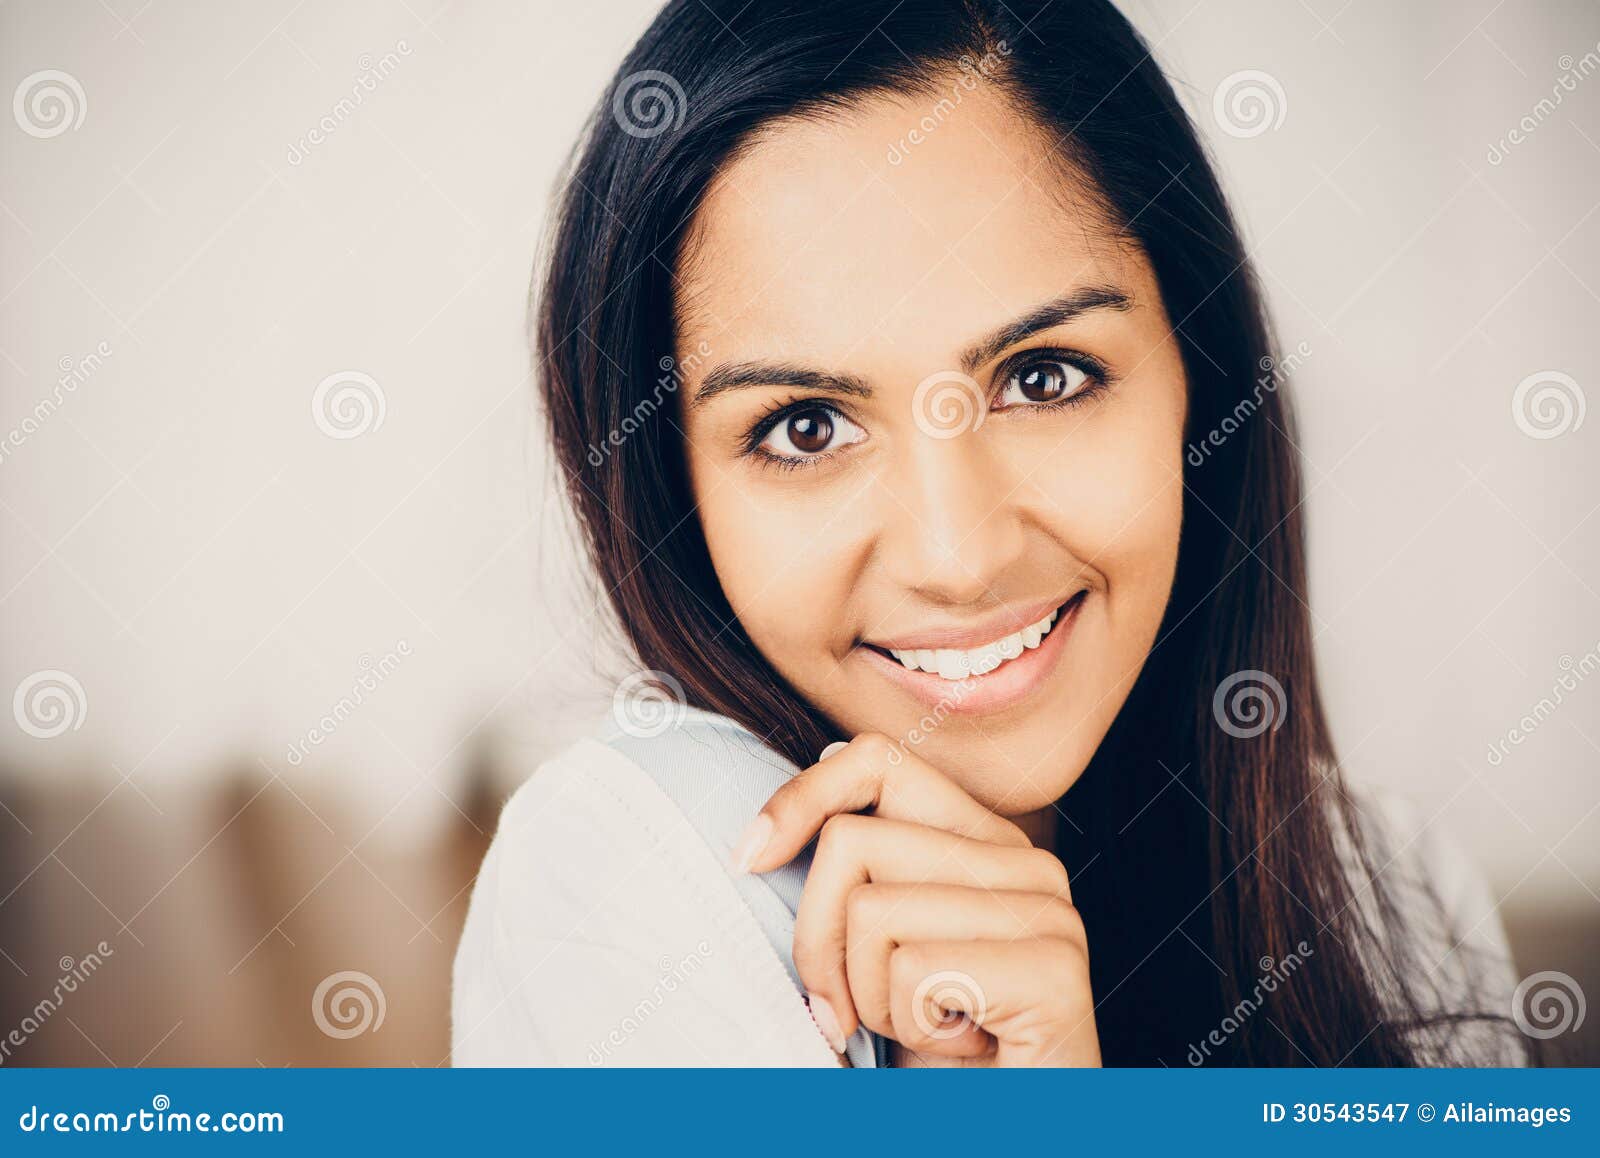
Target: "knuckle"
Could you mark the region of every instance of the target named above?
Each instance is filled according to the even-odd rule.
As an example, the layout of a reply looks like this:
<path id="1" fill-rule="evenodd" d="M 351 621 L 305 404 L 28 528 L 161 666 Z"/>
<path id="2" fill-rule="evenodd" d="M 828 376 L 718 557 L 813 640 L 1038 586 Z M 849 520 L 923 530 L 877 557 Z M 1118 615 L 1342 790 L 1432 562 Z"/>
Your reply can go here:
<path id="1" fill-rule="evenodd" d="M 838 814 L 828 818 L 822 825 L 818 835 L 817 858 L 832 858 L 840 855 L 853 844 L 857 837 L 863 818 L 853 814 Z"/>
<path id="2" fill-rule="evenodd" d="M 918 946 L 911 944 L 896 947 L 891 953 L 889 960 L 889 978 L 892 991 L 900 995 L 908 1002 L 916 986 L 928 972 L 925 959 Z"/>
<path id="3" fill-rule="evenodd" d="M 1029 852 L 1030 863 L 1045 883 L 1057 892 L 1066 892 L 1069 885 L 1067 870 L 1062 862 L 1050 851 L 1044 848 L 1031 848 Z"/>
<path id="4" fill-rule="evenodd" d="M 858 735 L 852 740 L 850 747 L 873 768 L 881 770 L 889 765 L 891 755 L 894 751 L 894 744 L 886 735 L 874 732 L 866 732 Z"/>
<path id="5" fill-rule="evenodd" d="M 1065 939 L 1083 947 L 1085 953 L 1087 949 L 1087 930 L 1080 910 L 1069 901 L 1059 897 L 1052 900 L 1052 910 L 1062 930 Z"/>
<path id="6" fill-rule="evenodd" d="M 1047 970 L 1062 983 L 1058 991 L 1063 994 L 1080 995 L 1087 992 L 1089 969 L 1087 949 L 1084 945 L 1065 937 L 1049 937 L 1041 940 L 1047 951 Z"/>
<path id="7" fill-rule="evenodd" d="M 848 926 L 854 936 L 863 929 L 872 927 L 878 924 L 876 918 L 881 908 L 881 898 L 878 886 L 869 883 L 858 885 L 851 890 L 846 899 L 846 917 Z"/>

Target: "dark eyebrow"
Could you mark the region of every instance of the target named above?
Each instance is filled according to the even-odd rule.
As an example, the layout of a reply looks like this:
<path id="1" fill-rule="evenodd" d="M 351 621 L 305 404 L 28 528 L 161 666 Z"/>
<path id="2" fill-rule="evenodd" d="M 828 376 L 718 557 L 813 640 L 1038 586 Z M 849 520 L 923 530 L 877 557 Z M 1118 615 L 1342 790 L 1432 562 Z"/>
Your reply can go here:
<path id="1" fill-rule="evenodd" d="M 1045 304 L 997 330 L 966 349 L 960 359 L 963 371 L 970 374 L 1000 352 L 1034 334 L 1063 324 L 1086 312 L 1098 309 L 1125 311 L 1132 308 L 1133 302 L 1127 294 L 1111 286 L 1091 286 L 1081 288 Z"/>
<path id="2" fill-rule="evenodd" d="M 862 397 L 869 397 L 872 391 L 865 381 L 856 375 L 825 372 L 789 363 L 756 361 L 724 364 L 714 368 L 706 374 L 690 403 L 697 408 L 718 394 L 751 386 L 792 386 L 800 389 Z"/>
<path id="3" fill-rule="evenodd" d="M 754 386 L 783 386 L 858 397 L 869 397 L 873 391 L 866 381 L 857 375 L 822 371 L 791 363 L 752 361 L 717 365 L 705 375 L 689 405 L 697 408 L 721 393 Z M 1127 294 L 1111 286 L 1083 287 L 1043 305 L 991 333 L 965 350 L 960 357 L 961 368 L 969 374 L 1000 352 L 1038 332 L 1060 325 L 1094 309 L 1130 310 L 1134 304 Z"/>

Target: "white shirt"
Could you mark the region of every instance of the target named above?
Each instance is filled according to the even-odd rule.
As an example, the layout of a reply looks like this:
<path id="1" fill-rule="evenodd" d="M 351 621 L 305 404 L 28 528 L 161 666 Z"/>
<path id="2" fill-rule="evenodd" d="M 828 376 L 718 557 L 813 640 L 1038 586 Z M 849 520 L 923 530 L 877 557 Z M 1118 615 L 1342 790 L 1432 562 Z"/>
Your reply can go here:
<path id="1" fill-rule="evenodd" d="M 476 883 L 456 960 L 452 1008 L 454 1065 L 835 1066 L 838 1060 L 809 1016 L 791 954 L 794 919 L 809 862 L 805 856 L 771 874 L 735 875 L 726 865 L 734 842 L 771 793 L 796 770 L 735 722 L 692 710 L 660 735 L 584 739 L 541 766 L 508 802 Z M 1507 1014 L 1514 976 L 1494 905 L 1470 864 L 1414 811 L 1386 799 L 1374 813 L 1385 880 L 1429 884 L 1443 909 L 1443 922 L 1423 918 L 1434 906 L 1417 895 L 1410 968 L 1432 972 L 1441 1009 L 1473 1004 Z M 1518 1064 L 1517 1054 L 1497 1046 L 1493 1027 L 1467 1028 L 1429 1045 L 1432 1057 L 1447 1065 L 1458 1046 L 1494 1050 L 1499 1064 Z M 848 1042 L 847 1057 L 856 1068 L 885 1064 L 885 1043 L 861 1028 Z"/>

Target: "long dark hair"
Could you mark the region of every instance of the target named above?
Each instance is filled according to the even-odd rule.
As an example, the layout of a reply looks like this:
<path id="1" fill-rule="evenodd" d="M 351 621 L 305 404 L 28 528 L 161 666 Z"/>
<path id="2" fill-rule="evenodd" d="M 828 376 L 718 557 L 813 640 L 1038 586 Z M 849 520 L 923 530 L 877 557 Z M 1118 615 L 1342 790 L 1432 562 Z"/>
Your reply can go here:
<path id="1" fill-rule="evenodd" d="M 555 449 L 594 564 L 639 662 L 678 679 L 691 702 L 736 718 L 801 766 L 838 736 L 833 725 L 793 691 L 750 643 L 721 591 L 694 511 L 676 409 L 675 273 L 687 226 L 715 173 L 772 118 L 826 114 L 882 92 L 936 95 L 951 76 L 982 61 L 1009 98 L 1053 137 L 1063 171 L 1091 177 L 1109 218 L 1150 261 L 1181 345 L 1189 386 L 1185 508 L 1177 574 L 1166 620 L 1140 679 L 1088 769 L 1063 800 L 1062 855 L 1087 925 L 1103 1055 L 1109 1064 L 1394 1065 L 1435 1058 L 1452 1021 L 1478 1011 L 1446 1011 L 1398 940 L 1395 899 L 1374 863 L 1383 859 L 1339 779 L 1313 667 L 1299 473 L 1289 413 L 1256 283 L 1232 215 L 1194 130 L 1143 40 L 1106 0 L 727 0 L 673 0 L 640 39 L 596 110 L 565 186 L 536 303 L 538 373 Z"/>

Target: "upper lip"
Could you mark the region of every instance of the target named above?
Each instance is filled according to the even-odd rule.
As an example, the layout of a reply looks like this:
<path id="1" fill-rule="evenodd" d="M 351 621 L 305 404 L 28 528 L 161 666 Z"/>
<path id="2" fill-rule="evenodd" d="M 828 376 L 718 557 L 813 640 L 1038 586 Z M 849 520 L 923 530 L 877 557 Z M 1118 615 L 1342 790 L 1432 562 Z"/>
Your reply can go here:
<path id="1" fill-rule="evenodd" d="M 875 638 L 864 640 L 868 645 L 888 651 L 923 649 L 971 649 L 999 640 L 1041 620 L 1082 592 L 1076 592 L 1064 600 L 1039 602 L 1002 609 L 977 622 L 965 624 L 920 628 L 888 638 Z"/>

